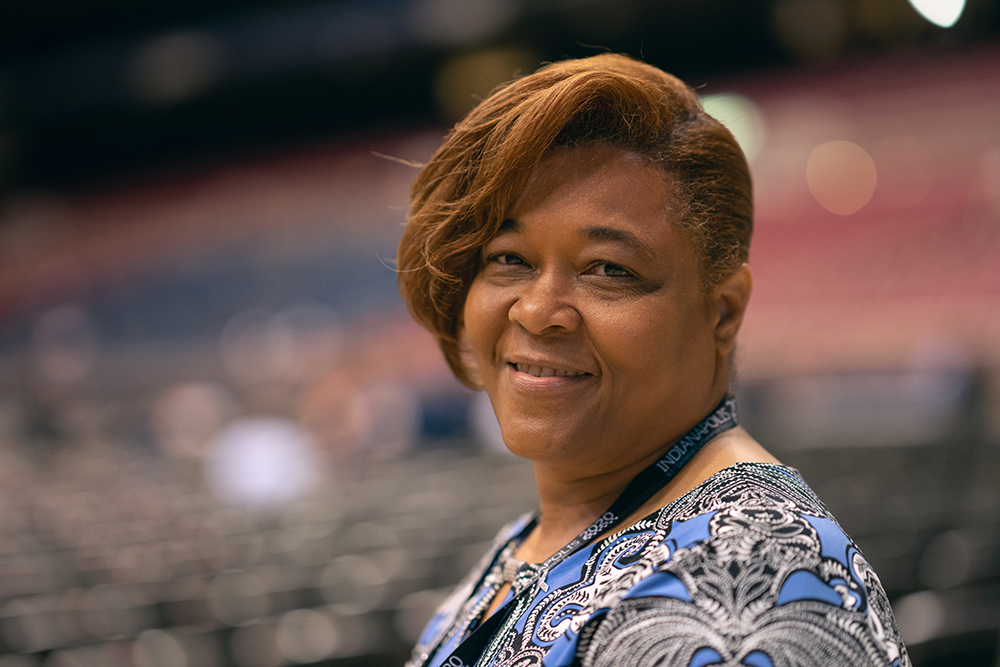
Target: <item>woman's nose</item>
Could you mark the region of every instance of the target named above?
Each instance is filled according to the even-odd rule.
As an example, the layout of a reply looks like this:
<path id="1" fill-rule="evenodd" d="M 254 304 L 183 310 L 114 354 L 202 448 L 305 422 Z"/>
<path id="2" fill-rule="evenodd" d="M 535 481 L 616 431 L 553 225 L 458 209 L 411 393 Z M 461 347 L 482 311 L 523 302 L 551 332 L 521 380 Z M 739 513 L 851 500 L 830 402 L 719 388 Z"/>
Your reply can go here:
<path id="1" fill-rule="evenodd" d="M 578 330 L 583 318 L 573 302 L 573 289 L 566 279 L 553 275 L 542 274 L 523 289 L 509 309 L 509 320 L 521 325 L 529 332 L 537 335 L 560 332 L 569 332 Z"/>

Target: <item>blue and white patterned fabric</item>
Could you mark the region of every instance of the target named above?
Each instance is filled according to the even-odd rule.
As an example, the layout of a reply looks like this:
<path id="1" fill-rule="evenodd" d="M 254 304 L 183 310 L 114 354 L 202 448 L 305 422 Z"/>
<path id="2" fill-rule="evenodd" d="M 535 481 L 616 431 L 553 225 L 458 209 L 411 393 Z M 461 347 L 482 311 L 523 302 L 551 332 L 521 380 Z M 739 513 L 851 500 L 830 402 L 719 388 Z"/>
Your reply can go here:
<path id="1" fill-rule="evenodd" d="M 787 666 L 820 665 L 879 665 L 903 667 L 910 664 L 883 588 L 866 559 L 794 469 L 774 464 L 740 463 L 718 473 L 687 494 L 636 523 L 571 555 L 544 573 L 522 568 L 513 590 L 531 589 L 519 601 L 478 662 L 480 666 L 579 665 L 596 667 L 630 665 L 701 667 L 705 665 Z M 525 535 L 533 517 L 525 516 L 504 528 L 489 551 L 427 625 L 408 666 L 461 667 L 450 654 L 471 632 L 503 583 L 502 564 Z"/>

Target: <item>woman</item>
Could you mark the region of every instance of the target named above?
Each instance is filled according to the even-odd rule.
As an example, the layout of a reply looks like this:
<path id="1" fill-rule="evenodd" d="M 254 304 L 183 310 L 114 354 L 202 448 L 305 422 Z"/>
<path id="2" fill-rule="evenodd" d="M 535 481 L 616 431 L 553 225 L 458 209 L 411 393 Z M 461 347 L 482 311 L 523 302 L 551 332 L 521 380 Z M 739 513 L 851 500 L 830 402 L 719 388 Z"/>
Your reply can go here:
<path id="1" fill-rule="evenodd" d="M 534 462 L 541 511 L 510 524 L 424 631 L 410 665 L 753 665 L 909 665 L 883 590 L 870 566 L 797 473 L 783 466 L 738 425 L 735 401 L 728 393 L 734 345 L 753 286 L 747 261 L 752 224 L 752 198 L 747 161 L 729 132 L 703 112 L 694 93 L 674 77 L 622 55 L 607 55 L 556 63 L 498 89 L 455 127 L 413 185 L 410 218 L 399 249 L 400 287 L 415 317 L 435 335 L 454 373 L 467 384 L 487 390 L 509 450 Z"/>

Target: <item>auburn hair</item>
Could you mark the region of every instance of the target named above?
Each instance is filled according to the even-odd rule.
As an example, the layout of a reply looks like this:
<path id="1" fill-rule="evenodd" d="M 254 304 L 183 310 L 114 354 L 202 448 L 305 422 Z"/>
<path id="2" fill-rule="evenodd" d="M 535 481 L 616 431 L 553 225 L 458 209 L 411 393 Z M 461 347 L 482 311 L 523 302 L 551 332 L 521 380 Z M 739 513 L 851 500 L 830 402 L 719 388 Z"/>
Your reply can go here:
<path id="1" fill-rule="evenodd" d="M 703 288 L 710 290 L 747 260 L 752 229 L 752 192 L 748 163 L 730 131 L 703 111 L 697 95 L 685 83 L 657 68 L 623 55 L 610 53 L 549 64 L 530 75 L 502 84 L 455 125 L 413 183 L 407 224 L 398 249 L 398 287 L 415 320 L 435 335 L 450 367 L 462 382 L 474 386 L 459 349 L 464 299 L 479 264 L 481 249 L 495 236 L 545 154 L 553 148 L 603 144 L 639 154 L 670 177 L 677 205 L 671 207 L 677 226 L 698 255 Z"/>

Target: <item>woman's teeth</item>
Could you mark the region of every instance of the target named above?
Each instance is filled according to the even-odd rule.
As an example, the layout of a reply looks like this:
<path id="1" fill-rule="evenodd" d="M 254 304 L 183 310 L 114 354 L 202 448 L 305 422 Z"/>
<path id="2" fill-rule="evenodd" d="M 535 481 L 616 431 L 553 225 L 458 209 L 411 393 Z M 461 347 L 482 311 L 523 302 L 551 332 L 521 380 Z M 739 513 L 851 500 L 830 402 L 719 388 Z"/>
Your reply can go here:
<path id="1" fill-rule="evenodd" d="M 576 372 L 519 363 L 515 365 L 516 370 L 537 377 L 577 377 L 587 374 L 584 372 Z"/>

